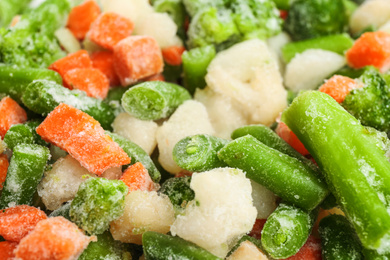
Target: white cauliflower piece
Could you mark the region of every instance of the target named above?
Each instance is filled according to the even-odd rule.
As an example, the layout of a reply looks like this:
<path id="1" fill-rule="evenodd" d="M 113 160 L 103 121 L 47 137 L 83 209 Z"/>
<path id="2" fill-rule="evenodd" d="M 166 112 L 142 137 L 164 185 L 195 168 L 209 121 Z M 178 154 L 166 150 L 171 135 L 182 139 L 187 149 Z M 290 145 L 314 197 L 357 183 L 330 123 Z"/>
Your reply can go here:
<path id="1" fill-rule="evenodd" d="M 358 7 L 355 11 L 351 16 L 349 24 L 350 24 L 351 32 L 354 33 L 358 33 L 363 30 L 370 26 L 374 26 L 374 28 L 378 28 L 390 20 L 390 1 L 386 0 L 373 0 L 369 1 L 366 1 Z"/>
<path id="2" fill-rule="evenodd" d="M 249 241 L 245 241 L 240 244 L 240 246 L 225 260 L 268 260 L 267 256 L 255 245 L 251 242 Z"/>
<path id="3" fill-rule="evenodd" d="M 103 12 L 114 12 L 123 16 L 131 20 L 134 24 L 135 28 L 141 23 L 143 22 L 144 18 L 154 12 L 154 8 L 150 5 L 148 0 L 102 0 L 101 3 Z"/>
<path id="4" fill-rule="evenodd" d="M 194 96 L 194 99 L 202 103 L 206 108 L 212 125 L 215 131 L 215 136 L 226 139 L 231 139 L 230 134 L 231 136 L 232 131 L 244 125 L 248 124 L 247 117 L 243 113 L 239 107 L 236 101 L 231 98 L 220 93 L 217 93 L 207 86 L 205 89 L 197 89 Z"/>
<path id="5" fill-rule="evenodd" d="M 147 121 L 138 119 L 132 116 L 127 113 L 120 113 L 115 119 L 112 125 L 114 132 L 130 140 L 138 145 L 150 155 L 151 155 L 157 143 L 156 138 L 156 134 L 158 126 L 154 121 Z"/>
<path id="6" fill-rule="evenodd" d="M 325 78 L 346 65 L 346 61 L 344 57 L 334 52 L 320 49 L 309 49 L 295 56 L 286 67 L 285 78 L 285 83 L 288 88 L 296 92 L 303 90 L 315 89 L 317 87 L 322 83 Z"/>
<path id="7" fill-rule="evenodd" d="M 202 103 L 192 100 L 188 100 L 178 107 L 176 111 L 171 116 L 168 121 L 164 122 L 162 126 L 158 128 L 156 136 L 159 152 L 159 161 L 162 167 L 169 172 L 174 174 L 178 173 L 182 170 L 173 159 L 172 151 L 177 142 L 187 136 L 198 134 L 207 134 L 212 135 L 214 134 L 214 130 L 210 122 L 206 109 Z"/>
<path id="8" fill-rule="evenodd" d="M 268 39 L 267 42 L 268 46 L 271 51 L 271 52 L 274 57 L 278 62 L 279 72 L 283 75 L 285 69 L 285 65 L 282 56 L 281 50 L 283 46 L 290 42 L 291 42 L 290 36 L 286 33 L 285 32 L 281 32 L 281 33 Z"/>
<path id="9" fill-rule="evenodd" d="M 55 31 L 55 35 L 59 42 L 62 47 L 69 53 L 73 53 L 79 51 L 81 48 L 80 42 L 78 40 L 74 35 L 69 29 L 62 27 L 64 28 L 59 28 L 59 29 Z"/>
<path id="10" fill-rule="evenodd" d="M 277 63 L 267 46 L 265 42 L 258 39 L 253 39 L 237 44 L 230 48 L 217 54 L 217 55 L 209 65 L 206 77 L 206 81 L 209 87 L 218 93 L 223 93 L 239 103 L 243 110 L 249 117 L 249 123 L 259 123 L 269 125 L 273 122 L 278 115 L 287 105 L 286 97 L 287 93 L 282 84 L 282 78 L 278 69 Z"/>
<path id="11" fill-rule="evenodd" d="M 240 170 L 231 168 L 217 168 L 210 171 L 199 173 L 194 173 L 191 182 L 191 187 L 195 193 L 195 199 L 188 204 L 183 215 L 179 215 L 171 227 L 171 231 L 172 235 L 177 235 L 202 247 L 219 257 L 224 258 L 228 252 L 230 247 L 243 235 L 251 230 L 255 222 L 257 213 L 256 208 L 252 205 L 251 188 L 250 181 L 245 177 L 245 173 Z"/>
<path id="12" fill-rule="evenodd" d="M 159 195 L 154 191 L 142 191 L 138 190 L 129 193 L 125 199 L 125 207 L 124 214 L 119 218 L 112 222 L 110 226 L 110 231 L 114 239 L 118 240 L 125 243 L 133 243 L 141 245 L 142 243 L 142 234 L 147 231 L 154 231 L 166 234 L 170 229 L 171 224 L 174 222 L 174 209 L 168 197 L 163 194 Z"/>
<path id="13" fill-rule="evenodd" d="M 277 201 L 276 203 L 277 196 L 272 192 L 263 186 L 251 180 L 252 190 L 253 205 L 256 207 L 257 211 L 257 219 L 267 219 L 270 214 L 275 210 L 277 206 Z"/>
<path id="14" fill-rule="evenodd" d="M 378 30 L 378 31 L 382 31 L 385 32 L 390 33 L 390 19 L 389 21 L 382 25 Z"/>

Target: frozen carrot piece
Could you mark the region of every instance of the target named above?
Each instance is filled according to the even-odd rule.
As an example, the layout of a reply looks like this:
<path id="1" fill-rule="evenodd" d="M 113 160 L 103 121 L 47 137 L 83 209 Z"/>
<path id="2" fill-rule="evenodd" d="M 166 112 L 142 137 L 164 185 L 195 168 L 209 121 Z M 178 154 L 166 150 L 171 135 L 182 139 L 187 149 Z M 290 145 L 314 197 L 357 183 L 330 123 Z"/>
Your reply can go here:
<path id="1" fill-rule="evenodd" d="M 301 249 L 295 255 L 288 258 L 285 260 L 320 260 L 322 259 L 321 252 L 321 246 L 320 239 L 310 235 L 308 239 Z"/>
<path id="2" fill-rule="evenodd" d="M 14 251 L 18 244 L 14 242 L 4 241 L 2 242 L 0 242 L 0 259 L 5 260 L 13 260 L 15 256 Z"/>
<path id="3" fill-rule="evenodd" d="M 114 68 L 114 57 L 113 52 L 107 51 L 98 51 L 94 53 L 91 56 L 92 63 L 94 68 L 99 69 L 109 80 L 111 86 L 116 86 L 120 84 L 119 78 Z"/>
<path id="4" fill-rule="evenodd" d="M 89 39 L 93 42 L 107 49 L 113 50 L 115 45 L 119 42 L 132 34 L 134 27 L 134 25 L 132 21 L 118 14 L 111 12 L 107 12 L 101 14 L 93 23 L 90 28 L 88 35 Z"/>
<path id="5" fill-rule="evenodd" d="M 278 126 L 276 129 L 276 133 L 293 148 L 300 153 L 305 156 L 310 154 L 299 139 L 298 138 L 288 127 L 285 123 L 281 122 L 279 122 Z"/>
<path id="6" fill-rule="evenodd" d="M 70 54 L 65 57 L 58 60 L 49 66 L 49 69 L 53 70 L 57 72 L 63 77 L 70 70 L 77 68 L 92 68 L 92 63 L 90 58 L 88 52 L 84 50 L 81 50 L 74 53 Z"/>
<path id="7" fill-rule="evenodd" d="M 100 14 L 100 8 L 98 4 L 97 4 L 95 0 L 86 0 L 85 2 L 79 5 L 72 8 L 69 14 L 67 22 L 67 26 L 69 29 L 77 39 L 82 40 L 84 39 L 92 24 Z"/>
<path id="8" fill-rule="evenodd" d="M 182 64 L 182 59 L 181 57 L 185 49 L 183 46 L 172 46 L 170 47 L 169 47 L 162 49 L 162 54 L 165 62 L 170 65 L 174 66 L 178 66 Z"/>
<path id="9" fill-rule="evenodd" d="M 165 81 L 165 78 L 163 74 L 161 73 L 154 75 L 149 77 L 144 80 L 146 81 Z"/>
<path id="10" fill-rule="evenodd" d="M 109 136 L 105 134 L 104 130 L 96 120 L 87 114 L 71 106 L 62 103 L 53 110 L 36 130 L 36 131 L 44 140 L 53 144 L 68 152 L 74 158 L 79 161 L 81 165 L 91 172 L 100 175 L 109 168 L 129 164 L 131 160 L 126 153 Z"/>
<path id="11" fill-rule="evenodd" d="M 351 90 L 352 90 L 359 87 L 359 84 L 354 80 L 348 77 L 337 75 L 335 75 L 324 83 L 318 90 L 329 95 L 333 98 L 339 103 L 342 103 Z"/>
<path id="12" fill-rule="evenodd" d="M 255 223 L 251 231 L 248 235 L 255 238 L 259 240 L 261 239 L 261 231 L 262 231 L 266 221 L 266 219 L 256 219 Z"/>
<path id="13" fill-rule="evenodd" d="M 56 260 L 77 259 L 78 257 L 91 241 L 96 240 L 95 237 L 89 237 L 84 235 L 75 224 L 62 217 L 53 217 L 39 222 L 36 226 L 27 236 L 22 239 L 14 252 L 16 257 L 23 260 Z"/>
<path id="14" fill-rule="evenodd" d="M 18 242 L 24 237 L 32 230 L 34 229 L 38 222 L 47 218 L 46 214 L 41 210 L 37 208 L 31 206 L 25 205 L 19 205 L 14 207 L 8 208 L 0 211 L 0 234 L 5 240 L 14 242 Z"/>
<path id="15" fill-rule="evenodd" d="M 3 188 L 3 184 L 5 181 L 9 165 L 8 159 L 6 155 L 5 154 L 1 154 L 0 157 L 0 190 L 4 189 Z"/>
<path id="16" fill-rule="evenodd" d="M 0 102 L 0 135 L 3 139 L 6 133 L 12 125 L 16 124 L 23 123 L 27 120 L 27 115 L 24 109 L 18 105 L 18 103 L 11 98 L 9 97 L 4 97 Z"/>
<path id="17" fill-rule="evenodd" d="M 10 27 L 14 27 L 20 20 L 21 16 L 19 15 L 17 15 L 13 17 L 11 23 L 10 22 Z"/>
<path id="18" fill-rule="evenodd" d="M 163 72 L 163 60 L 160 47 L 159 46 L 155 39 L 149 36 L 131 36 L 117 43 L 114 49 L 114 66 L 122 85 L 125 86 L 134 83 L 138 80 Z"/>
<path id="19" fill-rule="evenodd" d="M 371 65 L 377 67 L 382 72 L 387 71 L 390 67 L 390 34 L 386 32 L 380 31 L 370 32 L 365 33 L 358 39 L 355 42 L 351 49 L 346 52 L 346 56 L 349 66 L 355 68 L 360 68 Z"/>
<path id="20" fill-rule="evenodd" d="M 150 191 L 155 190 L 155 185 L 153 181 L 152 181 L 148 172 L 146 168 L 139 162 L 138 162 L 129 167 L 125 171 L 120 179 L 120 180 L 124 182 L 129 189 L 129 192 L 137 190 L 139 190 L 146 191 L 144 190 Z"/>
<path id="21" fill-rule="evenodd" d="M 102 99 L 106 98 L 109 88 L 109 82 L 107 78 L 100 70 L 93 68 L 79 68 L 68 71 L 64 76 L 64 81 L 70 89 L 78 89 L 86 92 L 88 96 Z"/>

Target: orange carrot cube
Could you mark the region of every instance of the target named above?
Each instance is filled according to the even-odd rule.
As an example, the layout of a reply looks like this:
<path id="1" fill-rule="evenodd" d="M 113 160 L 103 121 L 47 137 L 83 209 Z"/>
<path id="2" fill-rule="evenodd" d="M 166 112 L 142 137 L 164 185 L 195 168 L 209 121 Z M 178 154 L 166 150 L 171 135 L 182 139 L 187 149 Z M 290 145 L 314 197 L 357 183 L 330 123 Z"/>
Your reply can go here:
<path id="1" fill-rule="evenodd" d="M 86 236 L 80 231 L 76 225 L 62 217 L 53 217 L 39 222 L 34 229 L 27 236 L 22 239 L 14 252 L 16 257 L 23 260 L 58 260 L 77 259 L 78 257 L 91 241 L 96 240 L 95 238 Z"/>
<path id="2" fill-rule="evenodd" d="M 154 75 L 144 79 L 146 80 L 144 81 L 165 81 L 165 78 L 163 74 L 161 73 Z"/>
<path id="3" fill-rule="evenodd" d="M 96 20 L 100 13 L 100 8 L 96 1 L 92 0 L 86 0 L 85 2 L 79 5 L 72 8 L 70 12 L 68 17 L 67 26 L 69 29 L 77 39 L 82 40 L 84 39 L 86 35 L 89 30 L 92 23 Z"/>
<path id="4" fill-rule="evenodd" d="M 18 242 L 24 237 L 32 230 L 34 229 L 38 222 L 47 218 L 46 214 L 41 210 L 37 208 L 31 206 L 25 205 L 19 205 L 14 207 L 9 208 L 0 211 L 0 234 L 5 240 L 14 242 Z"/>
<path id="5" fill-rule="evenodd" d="M 70 54 L 65 57 L 58 60 L 49 66 L 49 69 L 53 70 L 57 72 L 63 77 L 64 77 L 66 73 L 70 70 L 78 68 L 92 68 L 92 62 L 87 51 L 83 50 L 81 50 L 74 53 Z"/>
<path id="6" fill-rule="evenodd" d="M 0 242 L 0 259 L 5 260 L 14 260 L 15 255 L 14 252 L 14 251 L 18 244 L 14 242 L 4 241 L 2 242 Z"/>
<path id="7" fill-rule="evenodd" d="M 148 172 L 146 168 L 139 162 L 136 163 L 127 168 L 120 179 L 121 180 L 128 186 L 129 190 L 129 192 L 137 190 L 146 191 L 150 191 L 155 190 L 155 185 L 153 181 L 152 181 Z"/>
<path id="8" fill-rule="evenodd" d="M 1 154 L 0 157 L 0 190 L 4 189 L 3 188 L 3 184 L 5 181 L 9 165 L 8 159 L 6 155 L 5 154 Z"/>
<path id="9" fill-rule="evenodd" d="M 173 47 L 169 47 L 162 49 L 162 54 L 165 62 L 170 65 L 174 66 L 178 66 L 182 64 L 182 55 L 185 50 L 186 49 L 182 46 L 171 46 Z"/>
<path id="10" fill-rule="evenodd" d="M 352 90 L 361 86 L 354 80 L 348 77 L 337 75 L 335 75 L 324 83 L 318 90 L 329 95 L 333 98 L 339 103 L 342 103 L 351 90 Z"/>
<path id="11" fill-rule="evenodd" d="M 107 78 L 100 70 L 92 68 L 78 68 L 69 71 L 64 75 L 64 81 L 70 89 L 78 89 L 86 92 L 88 96 L 96 98 L 102 99 L 106 98 L 109 88 L 109 82 Z"/>
<path id="12" fill-rule="evenodd" d="M 9 97 L 4 97 L 0 102 L 0 135 L 3 139 L 6 133 L 12 125 L 26 122 L 27 118 L 27 115 L 25 111 L 22 107 L 20 107 L 18 103 L 11 98 Z"/>
<path id="13" fill-rule="evenodd" d="M 94 53 L 91 56 L 92 63 L 94 68 L 98 69 L 107 77 L 109 81 L 111 86 L 116 86 L 120 84 L 119 78 L 117 74 L 116 73 L 114 66 L 114 57 L 113 52 L 107 51 L 98 51 Z"/>
<path id="14" fill-rule="evenodd" d="M 390 34 L 386 32 L 379 31 L 375 32 L 369 32 L 365 33 L 358 39 L 357 39 L 352 48 L 347 51 L 346 56 L 349 66 L 353 68 L 360 68 L 371 65 L 377 67 L 382 72 L 387 71 L 390 67 Z"/>
<path id="15" fill-rule="evenodd" d="M 308 155 L 310 154 L 299 139 L 298 138 L 288 127 L 285 123 L 281 122 L 279 122 L 278 126 L 276 129 L 276 133 L 285 141 L 297 151 L 303 155 Z"/>
<path id="16" fill-rule="evenodd" d="M 36 130 L 37 132 L 44 140 L 53 144 L 68 152 L 73 157 L 80 162 L 81 165 L 91 172 L 100 175 L 106 170 L 112 167 L 116 167 L 130 163 L 130 159 L 126 153 L 110 137 L 104 133 L 104 129 L 100 126 L 99 122 L 87 114 L 71 106 L 62 103 L 53 110 Z"/>
<path id="17" fill-rule="evenodd" d="M 131 35 L 134 29 L 134 25 L 132 21 L 118 14 L 111 12 L 107 12 L 100 15 L 94 22 L 91 26 L 88 36 L 91 41 L 107 49 L 112 50 L 117 43 Z"/>
<path id="18" fill-rule="evenodd" d="M 310 235 L 306 242 L 300 250 L 295 255 L 288 258 L 285 260 L 321 260 L 322 258 L 321 253 L 322 255 L 321 244 L 321 243 L 320 239 Z"/>
<path id="19" fill-rule="evenodd" d="M 161 51 L 155 39 L 149 36 L 131 36 L 116 44 L 114 51 L 114 63 L 115 69 L 120 79 L 122 85 L 125 86 L 134 83 L 139 80 L 162 72 L 164 63 L 163 62 Z"/>

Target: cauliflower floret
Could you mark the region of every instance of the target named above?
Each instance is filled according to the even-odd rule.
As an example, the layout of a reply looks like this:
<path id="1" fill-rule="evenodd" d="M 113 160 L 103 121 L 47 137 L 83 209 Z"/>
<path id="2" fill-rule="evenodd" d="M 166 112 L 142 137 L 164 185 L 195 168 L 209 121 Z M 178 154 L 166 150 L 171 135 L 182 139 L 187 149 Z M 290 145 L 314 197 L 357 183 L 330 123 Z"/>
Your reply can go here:
<path id="1" fill-rule="evenodd" d="M 269 49 L 270 49 L 273 56 L 278 62 L 279 71 L 283 74 L 285 69 L 285 65 L 283 60 L 281 51 L 282 47 L 286 45 L 287 43 L 291 42 L 291 40 L 288 34 L 284 32 L 281 32 L 281 33 L 268 39 L 267 42 Z"/>
<path id="2" fill-rule="evenodd" d="M 150 5 L 148 0 L 101 0 L 103 12 L 114 12 L 123 16 L 129 19 L 134 23 L 135 27 L 140 23 L 142 23 L 144 17 L 148 17 L 148 15 L 154 12 L 154 8 Z"/>
<path id="3" fill-rule="evenodd" d="M 251 180 L 252 190 L 253 205 L 256 207 L 257 211 L 257 219 L 267 219 L 270 214 L 275 210 L 277 206 L 277 201 L 276 203 L 277 196 L 272 192 L 263 186 Z"/>
<path id="4" fill-rule="evenodd" d="M 386 0 L 372 0 L 370 1 L 366 1 L 355 10 L 350 19 L 350 27 L 352 33 L 358 33 L 363 30 L 370 26 L 374 26 L 374 28 L 378 28 L 387 22 L 390 18 L 390 1 Z"/>
<path id="5" fill-rule="evenodd" d="M 218 93 L 223 93 L 239 103 L 244 113 L 250 115 L 249 123 L 261 123 L 269 126 L 287 105 L 286 97 L 287 93 L 282 84 L 282 78 L 279 72 L 277 62 L 273 57 L 265 42 L 258 39 L 253 39 L 237 44 L 230 48 L 217 54 L 217 55 L 209 65 L 206 77 L 206 81 L 209 87 Z"/>
<path id="6" fill-rule="evenodd" d="M 177 142 L 187 136 L 198 134 L 206 134 L 213 135 L 214 131 L 205 107 L 199 102 L 192 100 L 188 100 L 178 107 L 176 111 L 172 115 L 162 126 L 158 128 L 156 136 L 159 150 L 159 161 L 163 168 L 169 172 L 174 174 L 178 173 L 182 170 L 175 162 L 172 155 L 173 149 Z"/>
<path id="7" fill-rule="evenodd" d="M 171 234 L 177 235 L 202 247 L 219 257 L 225 257 L 228 252 L 230 247 L 243 235 L 251 230 L 256 219 L 257 212 L 255 207 L 252 204 L 251 190 L 252 190 L 250 182 L 241 170 L 230 168 L 217 168 L 210 171 L 200 173 L 196 173 L 192 176 L 191 187 L 195 193 L 195 199 L 188 204 L 183 215 L 179 215 L 171 227 Z"/>
<path id="8" fill-rule="evenodd" d="M 116 133 L 130 140 L 138 145 L 150 155 L 153 151 L 157 143 L 156 140 L 156 134 L 158 126 L 154 121 L 150 121 L 142 120 L 133 117 L 127 113 L 120 113 L 115 119 L 112 125 L 115 133 Z"/>
<path id="9" fill-rule="evenodd" d="M 111 221 L 110 230 L 114 238 L 115 239 L 125 243 L 133 243 L 141 245 L 142 243 L 142 234 L 147 231 L 154 231 L 166 234 L 169 230 L 171 225 L 174 221 L 174 209 L 168 197 L 163 194 L 158 195 L 156 191 L 142 191 L 138 190 L 129 193 L 125 199 L 125 207 L 124 214 L 119 218 L 112 222 Z"/>

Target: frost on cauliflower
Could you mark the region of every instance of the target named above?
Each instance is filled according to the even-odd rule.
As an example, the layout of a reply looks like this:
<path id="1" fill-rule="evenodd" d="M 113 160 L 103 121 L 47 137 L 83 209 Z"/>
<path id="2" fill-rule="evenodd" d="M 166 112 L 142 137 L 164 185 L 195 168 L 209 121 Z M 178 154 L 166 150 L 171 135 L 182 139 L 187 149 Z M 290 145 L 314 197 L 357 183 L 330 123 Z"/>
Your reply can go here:
<path id="1" fill-rule="evenodd" d="M 278 69 L 277 63 L 264 41 L 253 39 L 237 44 L 230 48 L 219 53 L 209 65 L 206 77 L 206 81 L 209 87 L 218 93 L 222 93 L 236 101 L 241 107 L 244 113 L 249 115 L 249 123 L 260 123 L 266 125 L 270 125 L 278 115 L 287 105 L 286 97 L 287 93 L 282 84 L 282 78 Z"/>
<path id="2" fill-rule="evenodd" d="M 378 28 L 383 25 L 390 20 L 390 1 L 386 0 L 372 0 L 370 1 L 366 1 L 355 10 L 350 19 L 350 24 L 351 32 L 355 34 L 360 32 L 370 27 Z"/>
<path id="3" fill-rule="evenodd" d="M 169 172 L 174 174 L 178 173 L 182 170 L 175 162 L 172 155 L 173 149 L 177 142 L 189 135 L 202 134 L 208 134 L 213 135 L 214 131 L 205 107 L 199 102 L 192 100 L 188 100 L 178 107 L 178 108 L 172 115 L 157 131 L 156 135 L 159 152 L 159 161 L 163 168 Z"/>
<path id="4" fill-rule="evenodd" d="M 171 227 L 171 233 L 196 244 L 202 247 L 221 258 L 225 257 L 232 245 L 243 235 L 251 230 L 255 221 L 257 214 L 256 208 L 252 204 L 251 190 L 252 190 L 250 181 L 241 170 L 229 168 L 217 168 L 210 171 L 200 173 L 196 173 L 192 176 L 191 187 L 195 193 L 195 199 L 188 204 L 183 215 L 179 215 Z"/>

